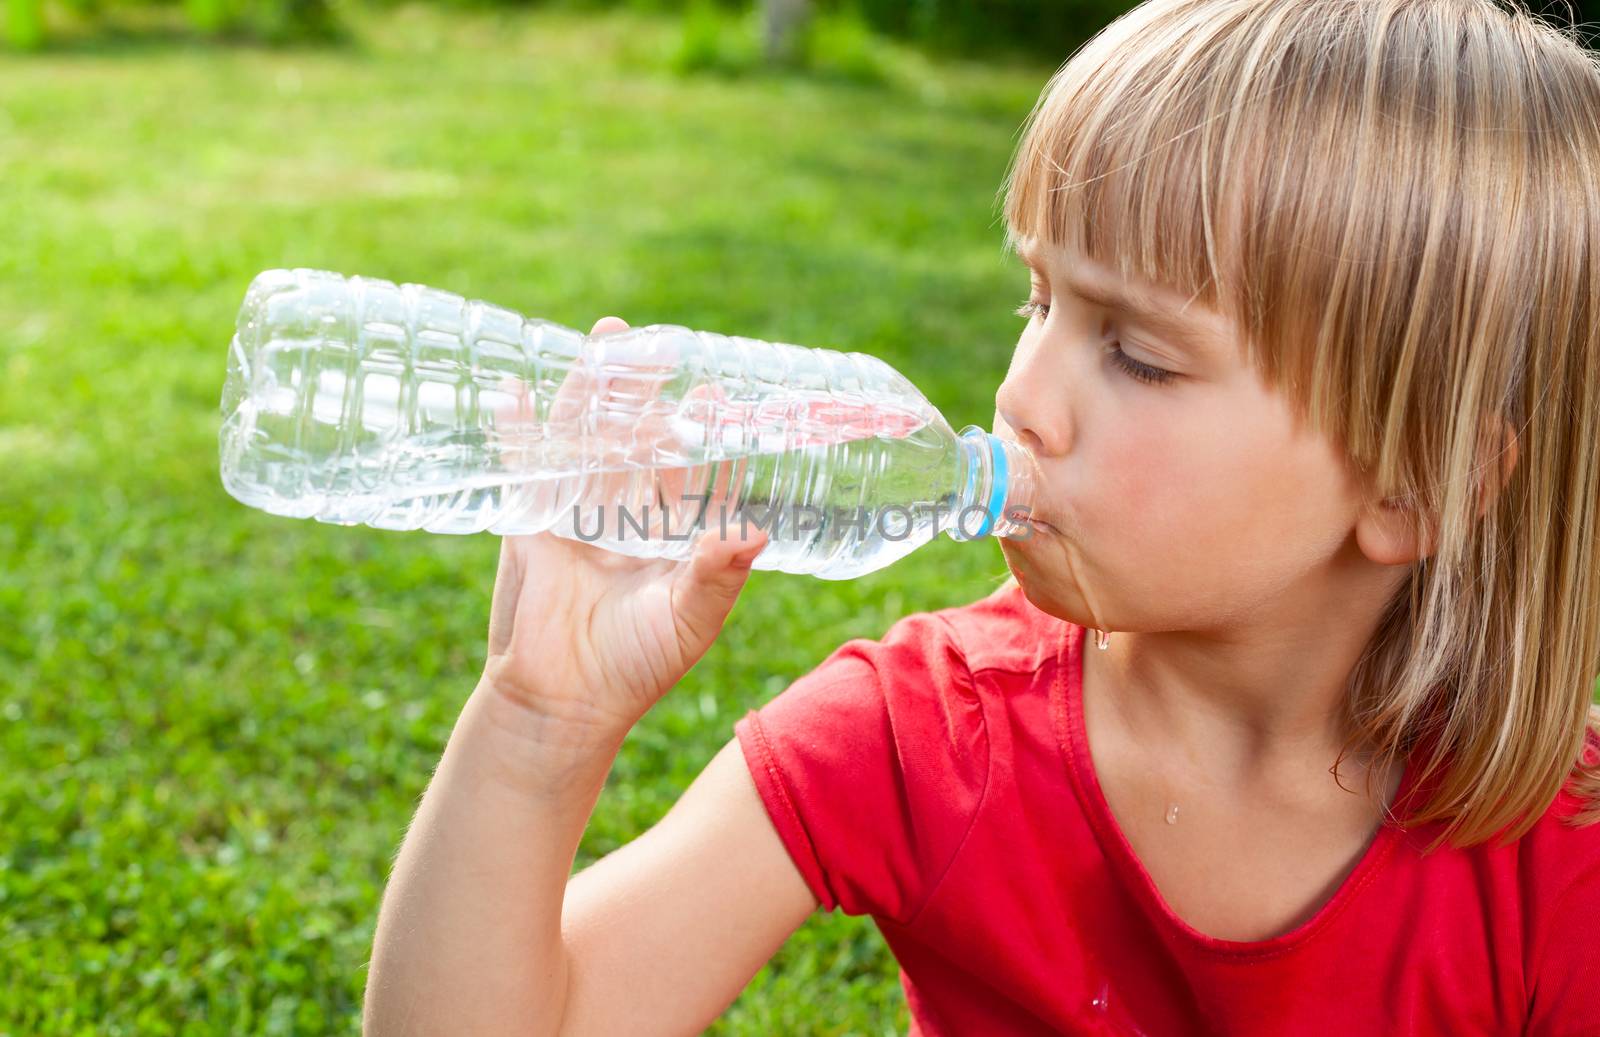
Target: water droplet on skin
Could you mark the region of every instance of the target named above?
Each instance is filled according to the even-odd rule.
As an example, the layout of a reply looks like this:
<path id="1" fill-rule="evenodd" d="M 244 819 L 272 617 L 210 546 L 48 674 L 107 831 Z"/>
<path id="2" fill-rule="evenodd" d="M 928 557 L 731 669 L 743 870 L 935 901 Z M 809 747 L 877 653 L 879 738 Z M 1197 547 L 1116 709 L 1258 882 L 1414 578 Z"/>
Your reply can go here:
<path id="1" fill-rule="evenodd" d="M 1179 807 L 1175 804 L 1170 804 L 1166 812 L 1165 817 L 1166 823 L 1170 825 L 1177 823 L 1178 819 Z"/>
<path id="2" fill-rule="evenodd" d="M 1110 637 L 1109 633 L 1096 629 L 1094 631 L 1096 648 L 1103 650 L 1108 650 L 1110 642 Z"/>

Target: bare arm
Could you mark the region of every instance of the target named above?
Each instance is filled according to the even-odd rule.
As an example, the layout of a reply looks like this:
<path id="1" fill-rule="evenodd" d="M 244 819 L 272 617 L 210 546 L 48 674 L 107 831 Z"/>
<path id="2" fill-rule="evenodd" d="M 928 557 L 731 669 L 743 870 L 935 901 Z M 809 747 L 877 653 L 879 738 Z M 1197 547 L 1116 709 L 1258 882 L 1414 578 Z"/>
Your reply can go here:
<path id="1" fill-rule="evenodd" d="M 571 980 L 562 1035 L 698 1034 L 725 1010 L 743 988 L 819 904 L 786 851 L 755 789 L 736 738 L 725 745 L 656 826 L 575 876 L 568 886 L 562 927 L 570 958 Z"/>
<path id="2" fill-rule="evenodd" d="M 480 686 L 464 711 L 400 852 L 380 913 L 364 1018 L 364 1033 L 372 1035 L 453 1034 L 579 1035 L 698 1033 L 717 1017 L 818 904 L 785 850 L 755 790 L 736 739 L 728 741 L 656 826 L 568 880 L 578 843 L 612 759 L 599 755 L 586 778 L 575 773 L 569 796 L 530 796 L 517 790 L 501 767 L 523 750 L 483 714 L 507 706 Z"/>
<path id="3" fill-rule="evenodd" d="M 547 533 L 503 538 L 490 615 L 487 660 L 404 841 L 380 909 L 363 1019 L 366 1034 L 384 1037 L 418 1034 L 550 1035 L 691 1032 L 704 1028 L 816 904 L 767 817 L 736 745 L 723 750 L 657 827 L 568 881 L 579 842 L 625 734 L 702 656 L 721 629 L 766 539 L 760 532 L 728 535 L 699 534 L 687 561 L 636 558 Z M 497 416 L 497 430 L 574 420 L 592 394 L 618 392 L 634 402 L 660 379 L 633 381 L 611 370 L 604 385 L 581 363 L 565 379 L 543 419 L 522 399 Z M 594 500 L 611 499 L 603 478 L 633 478 L 625 471 L 596 477 Z M 623 321 L 608 317 L 595 325 L 596 335 L 626 331 Z M 650 434 L 648 423 L 627 434 Z"/>

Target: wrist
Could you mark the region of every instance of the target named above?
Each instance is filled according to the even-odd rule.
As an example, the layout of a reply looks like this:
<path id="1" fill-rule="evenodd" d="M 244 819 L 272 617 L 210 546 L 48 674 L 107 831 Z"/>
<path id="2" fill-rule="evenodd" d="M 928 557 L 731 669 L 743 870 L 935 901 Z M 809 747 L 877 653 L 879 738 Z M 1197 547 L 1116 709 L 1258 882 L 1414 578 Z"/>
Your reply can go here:
<path id="1" fill-rule="evenodd" d="M 495 782 L 517 795 L 546 795 L 568 797 L 599 792 L 631 725 L 596 713 L 563 715 L 526 703 L 485 678 L 474 689 L 458 723 L 471 729 L 474 740 L 482 742 L 473 754 Z"/>

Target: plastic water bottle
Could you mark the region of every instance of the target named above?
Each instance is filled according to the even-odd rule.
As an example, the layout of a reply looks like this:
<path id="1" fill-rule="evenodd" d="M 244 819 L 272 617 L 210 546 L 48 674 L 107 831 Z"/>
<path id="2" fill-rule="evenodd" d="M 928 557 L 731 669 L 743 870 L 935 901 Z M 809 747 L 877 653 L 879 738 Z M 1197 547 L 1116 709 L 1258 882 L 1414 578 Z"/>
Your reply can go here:
<path id="1" fill-rule="evenodd" d="M 991 535 L 1026 537 L 1038 472 L 1026 449 L 973 425 L 956 432 L 915 387 L 888 364 L 872 356 L 654 325 L 597 336 L 419 285 L 299 269 L 263 271 L 248 288 L 230 346 L 219 436 L 222 484 L 237 500 L 275 514 L 392 529 L 520 534 L 546 530 L 634 556 L 686 559 L 699 535 L 731 535 L 744 523 L 769 535 L 753 566 L 843 580 L 886 566 L 943 532 L 961 541 Z"/>

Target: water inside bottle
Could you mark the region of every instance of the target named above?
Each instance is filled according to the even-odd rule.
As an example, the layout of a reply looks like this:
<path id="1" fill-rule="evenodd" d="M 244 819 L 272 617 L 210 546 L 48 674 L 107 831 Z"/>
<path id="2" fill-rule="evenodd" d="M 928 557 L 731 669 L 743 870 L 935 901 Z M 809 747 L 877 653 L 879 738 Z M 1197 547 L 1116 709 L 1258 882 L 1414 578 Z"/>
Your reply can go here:
<path id="1" fill-rule="evenodd" d="M 845 578 L 878 569 L 923 545 L 939 532 L 940 507 L 947 524 L 958 505 L 955 485 L 931 495 L 926 488 L 943 486 L 959 462 L 957 445 L 926 421 L 921 424 L 780 451 L 767 450 L 697 464 L 609 468 L 459 487 L 406 500 L 351 500 L 344 521 L 366 521 L 378 527 L 464 533 L 485 530 L 503 535 L 548 531 L 637 557 L 678 559 L 687 557 L 694 536 L 737 536 L 742 527 L 765 530 L 769 544 L 756 561 L 756 567 Z"/>
<path id="2" fill-rule="evenodd" d="M 404 372 L 362 369 L 358 384 L 338 368 L 324 368 L 306 385 L 307 357 L 282 350 L 279 363 L 227 419 L 223 433 L 241 439 L 228 488 L 235 496 L 265 510 L 337 523 L 458 533 L 488 531 L 506 535 L 548 530 L 640 557 L 686 558 L 693 535 L 730 535 L 743 523 L 766 530 L 770 543 L 755 565 L 843 578 L 875 570 L 936 536 L 941 505 L 948 524 L 958 488 L 945 485 L 959 464 L 957 441 L 925 400 L 856 398 L 799 389 L 734 400 L 719 391 L 675 401 L 639 399 L 590 407 L 583 437 L 544 413 L 518 411 L 526 399 L 499 387 L 463 387 L 421 370 L 409 380 L 416 396 L 406 400 Z"/>

